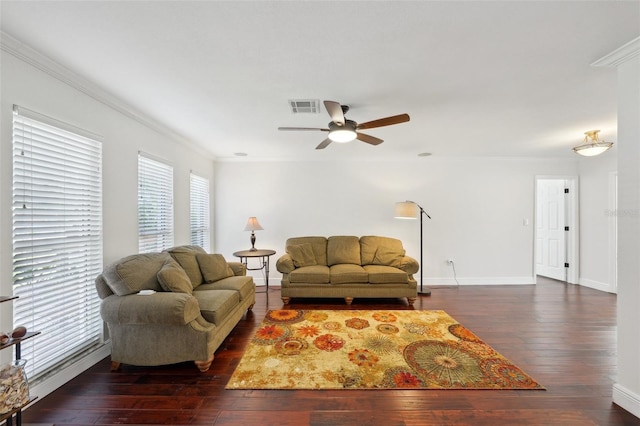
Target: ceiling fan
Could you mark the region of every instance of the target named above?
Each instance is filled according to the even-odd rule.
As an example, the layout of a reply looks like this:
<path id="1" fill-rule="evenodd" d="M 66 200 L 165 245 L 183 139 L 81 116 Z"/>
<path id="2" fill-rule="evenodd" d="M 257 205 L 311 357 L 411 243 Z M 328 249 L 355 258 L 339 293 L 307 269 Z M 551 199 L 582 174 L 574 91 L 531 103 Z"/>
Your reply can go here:
<path id="1" fill-rule="evenodd" d="M 318 131 L 329 132 L 328 137 L 319 144 L 315 149 L 324 149 L 332 142 L 345 143 L 356 139 L 372 145 L 378 145 L 384 141 L 376 137 L 358 132 L 362 129 L 368 129 L 386 126 L 407 122 L 411 119 L 408 114 L 402 114 L 383 118 L 362 123 L 359 124 L 352 120 L 346 119 L 344 115 L 348 112 L 349 107 L 334 101 L 325 100 L 324 105 L 332 120 L 328 125 L 328 128 L 287 127 L 279 127 L 278 130 L 285 131 Z"/>

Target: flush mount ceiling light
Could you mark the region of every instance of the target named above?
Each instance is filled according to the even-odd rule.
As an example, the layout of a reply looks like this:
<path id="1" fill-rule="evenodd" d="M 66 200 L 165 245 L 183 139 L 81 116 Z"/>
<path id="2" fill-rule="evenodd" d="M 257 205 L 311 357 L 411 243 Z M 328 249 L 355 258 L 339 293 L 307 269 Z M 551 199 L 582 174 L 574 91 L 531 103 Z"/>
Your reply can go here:
<path id="1" fill-rule="evenodd" d="M 606 151 L 612 147 L 613 143 L 611 142 L 606 142 L 599 139 L 598 134 L 600 130 L 592 130 L 584 133 L 585 134 L 584 143 L 580 145 L 573 148 L 574 152 L 583 156 L 595 156 L 600 154 Z"/>

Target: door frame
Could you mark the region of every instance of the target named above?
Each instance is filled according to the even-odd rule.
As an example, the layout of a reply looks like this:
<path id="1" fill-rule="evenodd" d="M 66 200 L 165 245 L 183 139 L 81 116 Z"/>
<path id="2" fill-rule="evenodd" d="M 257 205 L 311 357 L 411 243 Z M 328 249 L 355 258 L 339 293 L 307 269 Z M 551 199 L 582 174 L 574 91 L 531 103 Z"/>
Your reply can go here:
<path id="1" fill-rule="evenodd" d="M 617 196 L 618 192 L 618 171 L 609 172 L 609 208 L 608 212 L 609 220 L 609 280 L 610 292 L 617 294 L 618 281 L 617 270 L 617 258 L 618 251 L 617 247 L 618 241 L 617 235 L 618 229 L 618 217 L 617 213 L 618 205 L 618 200 Z"/>
<path id="2" fill-rule="evenodd" d="M 538 182 L 541 180 L 564 180 L 569 191 L 565 199 L 565 226 L 569 225 L 569 230 L 565 236 L 566 254 L 566 262 L 570 264 L 566 271 L 566 283 L 579 284 L 579 193 L 579 181 L 578 176 L 568 175 L 536 175 L 534 179 L 534 212 L 533 245 L 532 268 L 535 280 L 536 275 L 537 232 L 537 224 L 539 220 L 537 210 L 538 198 L 537 194 L 538 188 Z"/>

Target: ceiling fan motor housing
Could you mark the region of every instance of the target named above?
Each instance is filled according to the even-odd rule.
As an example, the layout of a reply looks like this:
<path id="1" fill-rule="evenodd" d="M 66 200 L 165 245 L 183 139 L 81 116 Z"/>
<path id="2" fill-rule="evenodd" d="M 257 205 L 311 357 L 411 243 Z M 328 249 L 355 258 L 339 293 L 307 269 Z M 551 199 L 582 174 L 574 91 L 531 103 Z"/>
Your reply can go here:
<path id="1" fill-rule="evenodd" d="M 351 130 L 355 132 L 357 127 L 357 123 L 353 120 L 345 119 L 345 122 L 343 126 L 339 123 L 334 122 L 330 122 L 328 125 L 330 131 L 343 130 Z"/>

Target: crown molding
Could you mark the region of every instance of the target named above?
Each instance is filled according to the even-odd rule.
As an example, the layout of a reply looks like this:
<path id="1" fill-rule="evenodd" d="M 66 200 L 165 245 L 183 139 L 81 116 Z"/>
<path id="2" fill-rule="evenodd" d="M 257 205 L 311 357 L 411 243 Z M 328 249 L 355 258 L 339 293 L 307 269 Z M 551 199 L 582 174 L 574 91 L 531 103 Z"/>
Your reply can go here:
<path id="1" fill-rule="evenodd" d="M 623 63 L 628 61 L 640 55 L 640 36 L 639 38 L 634 39 L 610 53 L 599 59 L 591 64 L 592 67 L 616 67 Z"/>
<path id="2" fill-rule="evenodd" d="M 62 82 L 127 117 L 132 119 L 153 130 L 168 137 L 174 141 L 205 155 L 209 158 L 215 158 L 212 154 L 163 124 L 139 111 L 124 101 L 108 92 L 96 84 L 88 80 L 56 62 L 50 58 L 6 33 L 0 30 L 0 50 L 9 54 Z"/>

